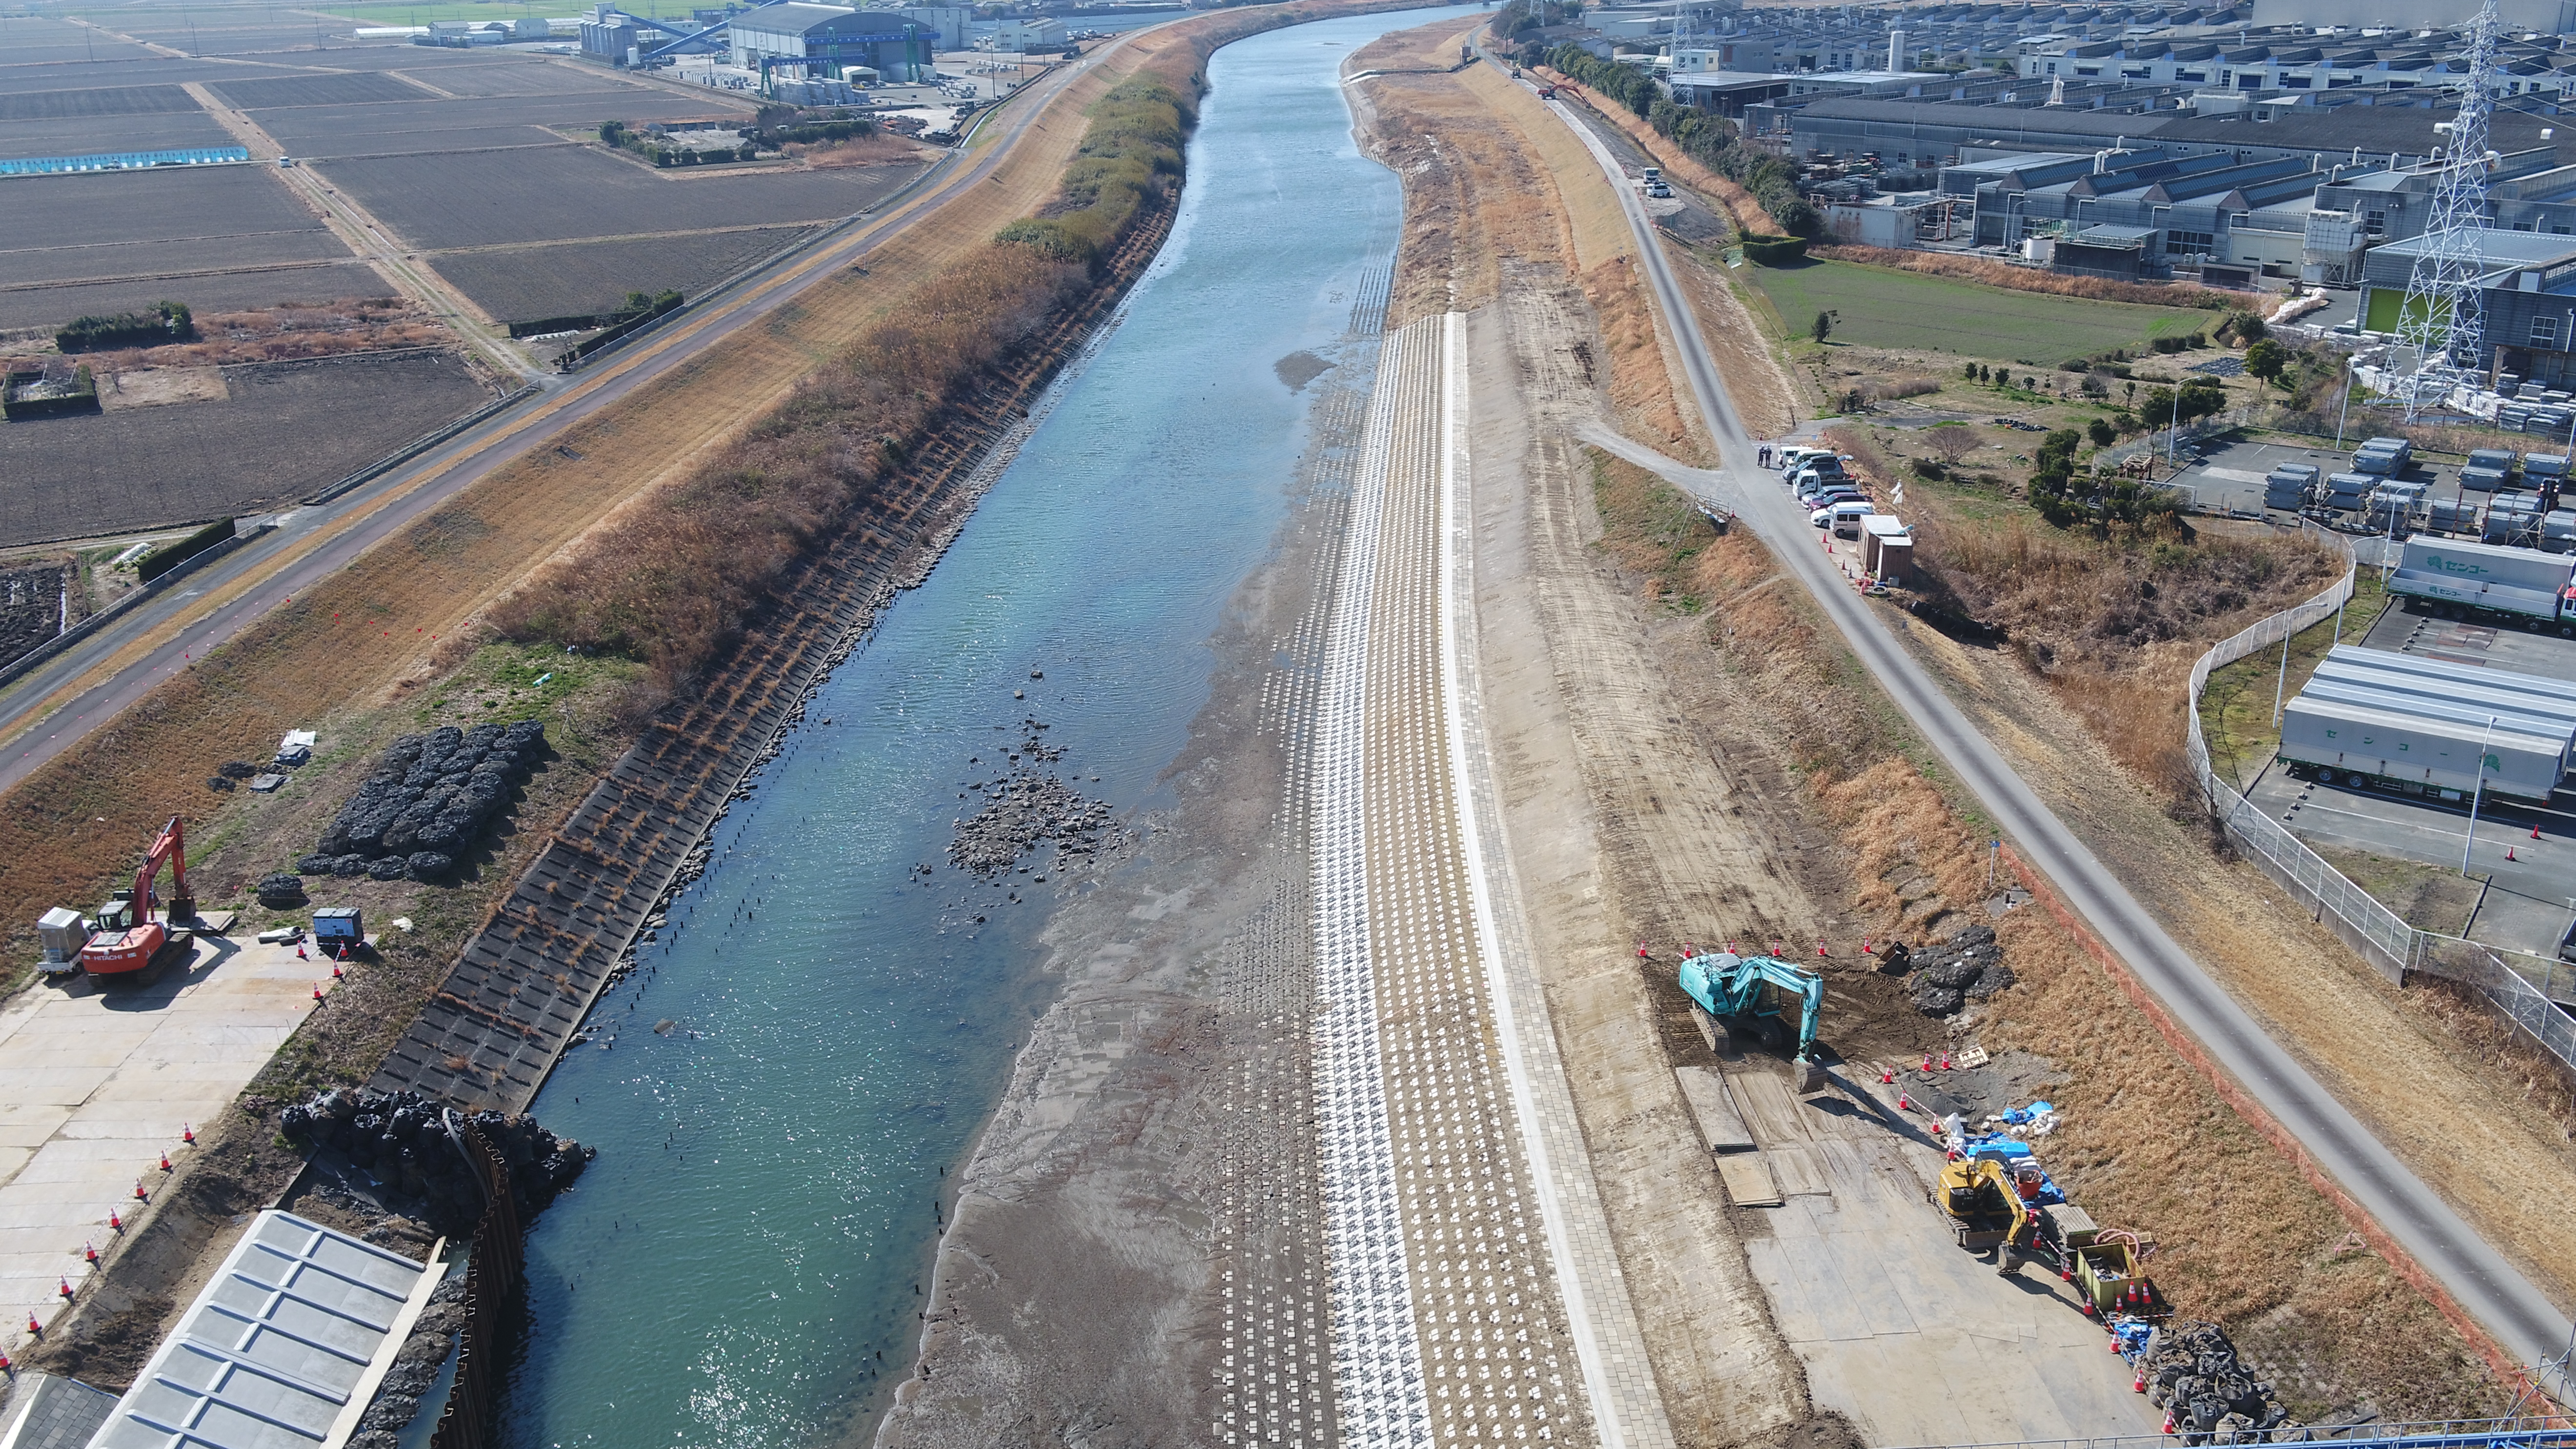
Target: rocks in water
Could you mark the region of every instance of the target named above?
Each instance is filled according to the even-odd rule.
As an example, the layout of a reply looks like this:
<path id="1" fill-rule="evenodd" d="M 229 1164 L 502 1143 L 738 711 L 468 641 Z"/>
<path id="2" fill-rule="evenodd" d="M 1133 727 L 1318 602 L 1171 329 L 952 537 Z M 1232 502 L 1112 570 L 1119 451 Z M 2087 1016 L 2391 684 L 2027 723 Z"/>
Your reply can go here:
<path id="1" fill-rule="evenodd" d="M 509 725 L 488 722 L 467 730 L 452 726 L 396 740 L 379 759 L 375 770 L 343 806 L 317 844 L 317 851 L 298 862 L 298 869 L 313 874 L 330 873 L 348 878 L 363 874 L 380 880 L 445 878 L 466 848 L 479 838 L 513 791 L 529 775 L 545 747 L 542 721 L 525 720 Z M 447 866 L 426 872 L 412 863 L 427 854 L 445 859 Z"/>
<path id="2" fill-rule="evenodd" d="M 281 872 L 264 877 L 256 886 L 255 895 L 260 905 L 273 909 L 290 909 L 304 904 L 307 898 L 300 878 L 294 874 Z"/>
<path id="3" fill-rule="evenodd" d="M 1897 958 L 1906 971 L 1905 988 L 1909 1002 L 1926 1015 L 1947 1016 L 1959 1010 L 1967 1001 L 1987 999 L 2012 986 L 2017 978 L 2002 959 L 2002 952 L 1991 927 L 1978 925 Z M 1891 947 L 1891 956 L 1903 948 Z"/>
<path id="4" fill-rule="evenodd" d="M 1080 864 L 1124 842 L 1125 833 L 1110 823 L 1110 806 L 1084 796 L 1064 780 L 1040 768 L 1062 759 L 1064 751 L 1044 746 L 1040 732 L 1047 728 L 1033 719 L 1023 722 L 1025 737 L 1011 756 L 1012 768 L 998 778 L 978 786 L 986 803 L 976 814 L 960 822 L 948 851 L 951 864 L 990 882 L 1006 877 L 1040 841 L 1052 841 L 1066 865 Z"/>
<path id="5" fill-rule="evenodd" d="M 450 1237 L 470 1232 L 484 1210 L 481 1187 L 464 1154 L 448 1133 L 449 1114 L 442 1103 L 414 1092 L 381 1093 L 370 1090 L 334 1090 L 278 1112 L 280 1132 L 310 1150 L 335 1152 L 379 1182 L 390 1203 Z M 489 1112 L 453 1115 L 458 1126 L 470 1121 L 505 1164 L 523 1223 L 530 1221 L 577 1178 L 596 1151 L 550 1133 L 529 1117 Z"/>

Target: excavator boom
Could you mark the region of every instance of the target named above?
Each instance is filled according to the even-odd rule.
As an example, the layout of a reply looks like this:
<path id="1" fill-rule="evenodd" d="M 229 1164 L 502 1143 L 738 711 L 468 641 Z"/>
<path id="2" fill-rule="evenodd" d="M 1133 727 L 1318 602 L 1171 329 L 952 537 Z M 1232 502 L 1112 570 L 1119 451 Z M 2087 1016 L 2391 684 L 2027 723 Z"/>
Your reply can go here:
<path id="1" fill-rule="evenodd" d="M 1731 951 L 1708 953 L 1686 951 L 1679 969 L 1680 986 L 1702 1008 L 1717 1017 L 1785 1016 L 1790 999 L 1798 1001 L 1800 1021 L 1795 1056 L 1800 1063 L 1811 1062 L 1824 989 L 1821 977 L 1775 956 L 1742 957 Z M 1765 987 L 1778 992 L 1778 1007 L 1764 1006 Z"/>

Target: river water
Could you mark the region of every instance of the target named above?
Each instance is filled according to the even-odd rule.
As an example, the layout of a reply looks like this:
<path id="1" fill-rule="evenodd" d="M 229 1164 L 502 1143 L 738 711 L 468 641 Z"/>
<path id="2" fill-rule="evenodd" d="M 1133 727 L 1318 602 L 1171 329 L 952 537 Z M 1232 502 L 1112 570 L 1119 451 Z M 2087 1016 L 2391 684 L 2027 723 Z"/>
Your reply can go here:
<path id="1" fill-rule="evenodd" d="M 533 1107 L 549 1126 L 601 1149 L 589 1173 L 529 1233 L 527 1316 L 507 1388 L 508 1442 L 520 1446 L 790 1446 L 841 1438 L 877 1409 L 877 1389 L 909 1371 L 943 1196 L 1047 998 L 1040 936 L 1051 886 L 975 887 L 943 860 L 953 823 L 1032 714 L 1067 757 L 1055 768 L 1131 820 L 1169 802 L 1159 782 L 1209 694 L 1214 634 L 1230 596 L 1274 550 L 1317 388 L 1293 389 L 1275 364 L 1304 351 L 1334 361 L 1363 283 L 1390 265 L 1401 215 L 1396 179 L 1357 151 L 1336 72 L 1357 45 L 1451 11 L 1423 10 L 1319 22 L 1244 40 L 1217 53 L 1174 234 L 1089 363 L 1059 383 L 1038 426 L 925 585 L 891 606 L 872 640 L 826 683 L 787 749 L 717 829 L 712 869 L 672 910 L 674 924 L 593 1018 L 599 1041 L 572 1049 Z"/>

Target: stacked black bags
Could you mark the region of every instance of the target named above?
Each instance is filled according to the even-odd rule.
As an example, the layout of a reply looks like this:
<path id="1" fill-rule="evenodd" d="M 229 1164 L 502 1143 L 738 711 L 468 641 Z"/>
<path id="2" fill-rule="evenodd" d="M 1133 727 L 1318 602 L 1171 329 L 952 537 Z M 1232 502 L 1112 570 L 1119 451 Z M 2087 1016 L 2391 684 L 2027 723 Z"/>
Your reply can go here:
<path id="1" fill-rule="evenodd" d="M 466 848 L 478 839 L 513 791 L 529 775 L 545 744 L 542 721 L 525 720 L 506 726 L 489 722 L 464 731 L 450 725 L 424 735 L 403 736 L 385 751 L 376 770 L 343 807 L 319 842 L 317 851 L 297 862 L 299 874 L 433 881 L 448 877 Z"/>

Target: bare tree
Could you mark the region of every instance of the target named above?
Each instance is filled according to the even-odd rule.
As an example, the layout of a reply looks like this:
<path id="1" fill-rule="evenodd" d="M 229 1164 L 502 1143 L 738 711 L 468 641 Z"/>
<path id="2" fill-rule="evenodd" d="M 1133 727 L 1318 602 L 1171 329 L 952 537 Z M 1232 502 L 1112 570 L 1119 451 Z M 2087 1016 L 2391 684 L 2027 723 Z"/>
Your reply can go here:
<path id="1" fill-rule="evenodd" d="M 1948 466 L 1955 466 L 1984 444 L 1973 428 L 1964 424 L 1949 424 L 1925 429 L 1918 435 L 1924 449 Z"/>

